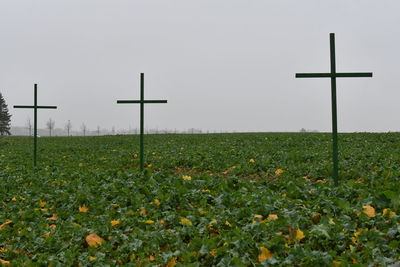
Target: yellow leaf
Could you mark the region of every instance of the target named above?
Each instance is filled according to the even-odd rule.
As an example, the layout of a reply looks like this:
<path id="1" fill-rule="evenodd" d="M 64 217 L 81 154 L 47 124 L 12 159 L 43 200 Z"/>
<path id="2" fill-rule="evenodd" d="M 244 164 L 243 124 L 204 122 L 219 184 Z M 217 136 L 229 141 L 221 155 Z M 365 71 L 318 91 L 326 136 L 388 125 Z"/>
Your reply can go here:
<path id="1" fill-rule="evenodd" d="M 43 238 L 48 238 L 50 236 L 51 232 L 48 232 L 42 235 Z"/>
<path id="2" fill-rule="evenodd" d="M 141 209 L 139 213 L 142 215 L 143 215 L 147 214 L 147 211 L 145 209 Z"/>
<path id="3" fill-rule="evenodd" d="M 204 210 L 201 209 L 200 211 L 199 209 L 199 213 L 202 215 L 204 215 L 208 213 L 208 211 Z"/>
<path id="4" fill-rule="evenodd" d="M 79 167 L 83 167 L 85 165 L 83 163 L 79 163 Z"/>
<path id="5" fill-rule="evenodd" d="M 112 227 L 116 226 L 116 225 L 120 224 L 120 220 L 112 220 L 111 223 Z"/>
<path id="6" fill-rule="evenodd" d="M 278 215 L 274 214 L 269 214 L 268 217 L 269 219 L 274 220 L 278 219 Z"/>
<path id="7" fill-rule="evenodd" d="M 187 175 L 183 175 L 185 176 L 182 176 L 182 179 L 190 181 L 191 179 L 192 181 L 192 177 Z"/>
<path id="8" fill-rule="evenodd" d="M 262 215 L 256 214 L 255 213 L 254 217 L 260 219 L 264 218 L 263 217 Z"/>
<path id="9" fill-rule="evenodd" d="M 282 194 L 281 196 L 285 198 L 287 195 L 286 193 Z"/>
<path id="10" fill-rule="evenodd" d="M 341 262 L 337 260 L 335 260 L 332 262 L 332 266 L 337 267 L 339 267 L 341 264 Z"/>
<path id="11" fill-rule="evenodd" d="M 390 210 L 392 209 L 385 208 L 382 213 L 383 216 L 387 216 L 392 217 L 396 215 L 396 213 L 392 211 Z"/>
<path id="12" fill-rule="evenodd" d="M 150 255 L 148 259 L 150 262 L 154 261 L 155 259 L 156 258 L 152 255 Z"/>
<path id="13" fill-rule="evenodd" d="M 86 240 L 87 244 L 91 247 L 95 247 L 96 248 L 100 246 L 105 242 L 104 239 L 103 239 L 96 234 L 94 233 L 87 235 Z"/>
<path id="14" fill-rule="evenodd" d="M 51 228 L 53 228 L 53 229 L 57 227 L 56 224 L 52 224 L 48 226 Z"/>
<path id="15" fill-rule="evenodd" d="M 302 231 L 299 229 L 296 230 L 296 235 L 295 237 L 297 241 L 301 241 L 304 237 L 305 239 L 305 236 L 303 232 L 304 231 Z"/>
<path id="16" fill-rule="evenodd" d="M 44 207 L 47 203 L 44 201 L 40 201 L 39 204 L 40 207 Z"/>
<path id="17" fill-rule="evenodd" d="M 202 192 L 205 193 L 209 193 L 212 192 L 208 189 L 203 189 Z"/>
<path id="18" fill-rule="evenodd" d="M 154 224 L 154 221 L 152 220 L 145 220 L 144 223 L 149 224 Z"/>
<path id="19" fill-rule="evenodd" d="M 9 265 L 10 263 L 10 261 L 8 261 L 0 259 L 0 264 L 5 265 Z"/>
<path id="20" fill-rule="evenodd" d="M 88 212 L 89 208 L 85 205 L 79 207 L 79 211 L 84 213 Z"/>
<path id="21" fill-rule="evenodd" d="M 188 219 L 184 217 L 182 217 L 181 220 L 181 224 L 185 226 L 192 226 L 192 222 Z"/>
<path id="22" fill-rule="evenodd" d="M 133 252 L 130 256 L 130 261 L 132 261 L 136 259 L 136 254 L 134 253 Z"/>
<path id="23" fill-rule="evenodd" d="M 255 163 L 255 160 L 254 159 L 250 159 L 249 162 L 250 163 Z"/>
<path id="24" fill-rule="evenodd" d="M 17 201 L 16 197 L 14 197 L 10 200 L 14 201 Z"/>
<path id="25" fill-rule="evenodd" d="M 58 215 L 57 214 L 53 214 L 52 217 L 51 217 L 46 220 L 51 220 L 56 221 L 58 219 Z"/>
<path id="26" fill-rule="evenodd" d="M 230 221 L 225 221 L 225 225 L 229 227 L 232 227 L 231 223 L 228 222 Z"/>
<path id="27" fill-rule="evenodd" d="M 352 241 L 355 243 L 359 242 L 358 241 L 358 237 L 361 233 L 361 231 L 357 231 L 356 233 L 355 231 L 353 238 L 352 236 Z"/>
<path id="28" fill-rule="evenodd" d="M 275 175 L 279 175 L 285 171 L 279 168 L 275 171 Z"/>
<path id="29" fill-rule="evenodd" d="M 273 257 L 275 255 L 273 254 L 266 248 L 262 246 L 260 248 L 261 254 L 258 255 L 258 260 L 260 263 L 265 261 Z"/>
<path id="30" fill-rule="evenodd" d="M 372 206 L 368 205 L 364 205 L 366 206 L 363 206 L 363 213 L 367 215 L 369 217 L 375 217 L 375 210 Z"/>
<path id="31" fill-rule="evenodd" d="M 155 199 L 154 202 L 155 206 L 159 206 L 160 205 L 160 201 L 157 199 Z"/>
<path id="32" fill-rule="evenodd" d="M 4 222 L 4 223 L 0 225 L 0 230 L 1 230 L 6 226 L 12 223 L 12 221 L 10 220 L 6 220 L 6 222 Z"/>
<path id="33" fill-rule="evenodd" d="M 177 264 L 176 259 L 178 258 L 174 257 L 170 259 L 165 267 L 173 267 Z"/>
<path id="34" fill-rule="evenodd" d="M 96 259 L 96 257 L 90 256 L 89 257 L 89 261 L 95 261 Z"/>

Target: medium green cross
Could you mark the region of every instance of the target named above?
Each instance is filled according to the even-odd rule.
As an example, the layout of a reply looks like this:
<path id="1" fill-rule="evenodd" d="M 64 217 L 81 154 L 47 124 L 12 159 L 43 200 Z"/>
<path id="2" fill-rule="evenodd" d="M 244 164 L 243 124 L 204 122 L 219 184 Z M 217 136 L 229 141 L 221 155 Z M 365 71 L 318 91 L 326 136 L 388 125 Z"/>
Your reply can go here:
<path id="1" fill-rule="evenodd" d="M 23 105 L 14 105 L 14 108 L 29 108 L 34 109 L 34 165 L 36 168 L 37 164 L 37 109 L 57 109 L 57 106 L 38 106 L 37 103 L 37 84 L 34 84 L 34 104 L 33 106 Z"/>
<path id="2" fill-rule="evenodd" d="M 117 104 L 140 104 L 140 170 L 143 171 L 144 169 L 144 104 L 157 103 L 167 103 L 167 100 L 144 100 L 144 73 L 141 73 L 140 78 L 140 100 L 117 100 Z"/>
<path id="3" fill-rule="evenodd" d="M 338 184 L 339 177 L 338 154 L 338 145 L 337 122 L 337 112 L 336 89 L 336 78 L 362 77 L 372 77 L 373 74 L 369 72 L 367 73 L 337 73 L 336 70 L 335 47 L 335 37 L 334 33 L 330 33 L 330 57 L 331 73 L 296 73 L 296 78 L 331 78 L 331 91 L 332 113 L 332 133 L 333 141 L 332 145 L 333 167 L 333 176 L 336 187 Z"/>

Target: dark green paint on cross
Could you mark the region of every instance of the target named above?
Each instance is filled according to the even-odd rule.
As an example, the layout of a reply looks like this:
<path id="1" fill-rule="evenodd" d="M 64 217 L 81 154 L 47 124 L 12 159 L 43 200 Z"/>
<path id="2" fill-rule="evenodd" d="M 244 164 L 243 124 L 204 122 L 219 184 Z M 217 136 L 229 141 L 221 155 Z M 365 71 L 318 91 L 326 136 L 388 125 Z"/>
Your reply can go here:
<path id="1" fill-rule="evenodd" d="M 140 78 L 140 100 L 117 100 L 117 104 L 140 104 L 140 170 L 143 171 L 144 169 L 144 104 L 157 103 L 167 103 L 167 100 L 144 100 L 144 73 L 141 73 Z"/>
<path id="2" fill-rule="evenodd" d="M 14 108 L 29 108 L 34 109 L 34 165 L 36 168 L 37 164 L 37 109 L 57 109 L 57 106 L 38 106 L 37 103 L 37 84 L 34 84 L 34 104 L 33 106 L 25 105 L 14 105 Z"/>
<path id="3" fill-rule="evenodd" d="M 331 73 L 296 73 L 296 78 L 331 78 L 331 90 L 332 112 L 332 133 L 333 141 L 332 145 L 333 167 L 333 176 L 336 187 L 338 185 L 339 177 L 338 154 L 338 146 L 337 123 L 337 112 L 336 89 L 336 78 L 361 77 L 371 77 L 374 75 L 370 72 L 366 73 L 337 73 L 336 70 L 335 47 L 335 38 L 334 33 L 330 33 L 330 53 Z"/>

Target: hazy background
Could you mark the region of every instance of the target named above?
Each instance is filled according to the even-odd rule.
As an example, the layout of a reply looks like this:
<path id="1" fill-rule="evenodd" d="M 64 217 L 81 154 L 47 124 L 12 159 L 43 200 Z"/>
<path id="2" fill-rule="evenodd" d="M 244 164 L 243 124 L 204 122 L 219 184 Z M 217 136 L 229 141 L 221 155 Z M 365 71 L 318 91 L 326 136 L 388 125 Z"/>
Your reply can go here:
<path id="1" fill-rule="evenodd" d="M 76 131 L 84 122 L 91 131 L 98 127 L 123 129 L 139 127 L 139 105 L 116 105 L 116 99 L 139 99 L 139 72 L 145 72 L 145 98 L 150 99 L 168 99 L 168 104 L 146 105 L 146 128 L 182 130 L 192 128 L 213 131 L 297 131 L 301 128 L 331 131 L 330 79 L 295 79 L 295 72 L 329 72 L 329 32 L 336 32 L 337 72 L 374 72 L 374 78 L 338 79 L 338 119 L 340 131 L 400 131 L 400 82 L 399 78 L 400 68 L 400 0 L 336 0 L 332 1 L 308 0 L 129 0 L 0 0 L 0 90 L 9 106 L 13 126 L 24 126 L 28 117 L 33 118 L 32 110 L 12 109 L 13 105 L 33 104 L 33 83 L 39 83 L 39 105 L 57 105 L 60 109 L 39 111 L 39 127 L 44 127 L 50 117 L 54 119 L 56 128 L 62 128 L 69 119 Z"/>

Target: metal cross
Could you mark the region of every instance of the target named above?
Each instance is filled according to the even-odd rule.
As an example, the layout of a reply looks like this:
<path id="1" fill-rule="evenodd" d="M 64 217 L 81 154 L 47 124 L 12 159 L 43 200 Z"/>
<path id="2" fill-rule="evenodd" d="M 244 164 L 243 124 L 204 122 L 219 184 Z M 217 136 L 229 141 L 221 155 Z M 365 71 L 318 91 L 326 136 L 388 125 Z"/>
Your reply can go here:
<path id="1" fill-rule="evenodd" d="M 34 109 L 34 165 L 36 168 L 37 164 L 37 109 L 57 109 L 57 106 L 38 106 L 37 103 L 37 84 L 34 84 L 34 104 L 33 106 L 23 105 L 15 105 L 12 107 L 17 108 L 29 108 Z"/>
<path id="2" fill-rule="evenodd" d="M 117 104 L 140 104 L 140 170 L 143 171 L 144 169 L 144 104 L 157 103 L 167 103 L 167 100 L 144 100 L 144 73 L 141 73 L 140 78 L 140 100 L 117 100 Z"/>
<path id="3" fill-rule="evenodd" d="M 296 78 L 331 78 L 331 90 L 332 112 L 332 131 L 333 143 L 332 147 L 333 163 L 333 176 L 336 187 L 338 184 L 339 177 L 338 156 L 338 146 L 337 123 L 337 112 L 336 89 L 336 78 L 362 77 L 372 77 L 372 72 L 364 73 L 337 73 L 336 70 L 335 47 L 335 38 L 334 33 L 330 33 L 330 57 L 331 73 L 296 73 Z"/>

